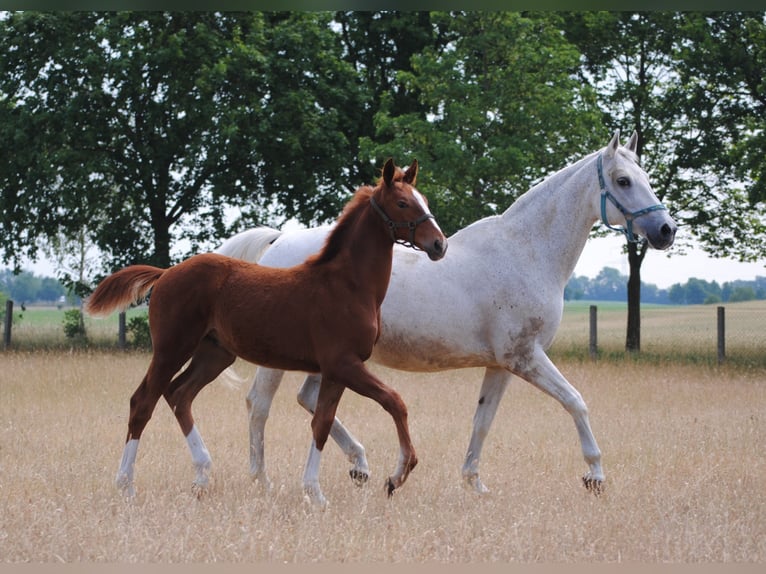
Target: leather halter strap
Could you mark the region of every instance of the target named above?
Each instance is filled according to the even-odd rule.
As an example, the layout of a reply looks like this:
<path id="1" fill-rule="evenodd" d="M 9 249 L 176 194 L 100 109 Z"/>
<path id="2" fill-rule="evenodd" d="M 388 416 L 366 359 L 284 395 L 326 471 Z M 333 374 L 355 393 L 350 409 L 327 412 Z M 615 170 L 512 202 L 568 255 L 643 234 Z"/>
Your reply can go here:
<path id="1" fill-rule="evenodd" d="M 418 225 L 429 219 L 434 219 L 433 215 L 429 213 L 424 214 L 414 221 L 410 221 L 396 222 L 392 220 L 378 204 L 371 195 L 370 203 L 373 208 L 381 217 L 388 226 L 391 237 L 394 242 L 419 251 L 424 250 L 414 244 L 414 239 L 415 231 Z M 408 228 L 410 231 L 410 236 L 408 240 L 396 238 L 396 228 Z"/>

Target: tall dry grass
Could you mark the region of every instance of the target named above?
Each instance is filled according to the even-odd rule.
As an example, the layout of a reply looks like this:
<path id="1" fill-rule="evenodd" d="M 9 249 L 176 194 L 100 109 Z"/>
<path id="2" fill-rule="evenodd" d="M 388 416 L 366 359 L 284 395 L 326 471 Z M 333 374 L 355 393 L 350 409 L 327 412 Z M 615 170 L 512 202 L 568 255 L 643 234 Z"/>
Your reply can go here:
<path id="1" fill-rule="evenodd" d="M 150 358 L 145 354 L 4 353 L 0 355 L 0 556 L 4 562 L 186 562 L 231 561 L 311 562 L 315 561 L 576 562 L 763 562 L 766 557 L 766 388 L 763 371 L 688 366 L 569 362 L 559 365 L 588 401 L 593 428 L 604 454 L 607 490 L 599 499 L 587 493 L 579 482 L 585 469 L 572 419 L 555 401 L 518 380 L 509 387 L 485 447 L 480 471 L 492 493 L 482 497 L 461 487 L 459 470 L 467 444 L 482 371 L 466 370 L 430 375 L 409 374 L 373 367 L 401 392 L 409 406 L 411 429 L 421 461 L 406 484 L 388 501 L 382 487 L 398 456 L 393 421 L 376 405 L 347 392 L 338 413 L 365 445 L 374 477 L 360 490 L 347 477 L 348 464 L 333 444 L 325 450 L 320 480 L 331 505 L 321 512 L 303 502 L 300 480 L 310 435 L 309 418 L 293 401 L 300 375 L 288 375 L 274 405 L 267 430 L 267 456 L 275 490 L 266 494 L 249 480 L 245 388 L 233 389 L 215 383 L 202 392 L 195 405 L 196 418 L 214 459 L 213 486 L 205 498 L 196 500 L 190 490 L 193 473 L 186 445 L 168 408 L 160 403 L 142 441 L 136 468 L 137 499 L 127 503 L 112 486 L 125 434 L 129 397 L 141 378 Z M 252 374 L 253 366 L 237 363 L 240 374 Z"/>

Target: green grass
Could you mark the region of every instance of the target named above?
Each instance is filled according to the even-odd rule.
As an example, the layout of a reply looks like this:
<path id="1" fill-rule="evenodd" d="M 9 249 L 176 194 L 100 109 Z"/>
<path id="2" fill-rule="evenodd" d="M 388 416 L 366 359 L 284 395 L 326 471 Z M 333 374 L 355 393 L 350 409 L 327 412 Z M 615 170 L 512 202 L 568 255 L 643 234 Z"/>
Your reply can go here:
<path id="1" fill-rule="evenodd" d="M 86 342 L 73 340 L 66 337 L 63 326 L 65 312 L 74 307 L 46 307 L 28 306 L 25 311 L 15 306 L 13 313 L 14 319 L 11 344 L 12 348 L 19 350 L 54 349 L 61 349 L 82 346 L 101 348 L 113 348 L 117 346 L 118 338 L 118 314 L 114 313 L 105 318 L 93 318 L 85 315 L 85 325 L 87 337 Z M 130 308 L 126 313 L 127 321 L 134 316 L 147 315 L 146 307 Z"/>

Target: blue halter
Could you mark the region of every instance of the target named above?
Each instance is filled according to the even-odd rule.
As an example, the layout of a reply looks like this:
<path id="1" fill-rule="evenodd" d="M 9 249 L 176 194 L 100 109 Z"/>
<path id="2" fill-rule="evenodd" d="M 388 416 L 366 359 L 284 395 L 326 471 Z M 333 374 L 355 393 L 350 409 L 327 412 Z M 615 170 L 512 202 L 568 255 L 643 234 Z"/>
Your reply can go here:
<path id="1" fill-rule="evenodd" d="M 608 228 L 625 234 L 628 242 L 635 243 L 640 243 L 643 239 L 633 234 L 633 220 L 647 213 L 655 211 L 668 209 L 662 204 L 658 204 L 632 212 L 628 211 L 614 196 L 611 192 L 607 190 L 603 174 L 602 159 L 602 154 L 599 154 L 597 164 L 598 175 L 601 194 L 601 217 L 602 221 Z M 627 227 L 620 227 L 610 225 L 607 218 L 606 209 L 606 202 L 607 198 L 624 216 L 627 223 Z"/>

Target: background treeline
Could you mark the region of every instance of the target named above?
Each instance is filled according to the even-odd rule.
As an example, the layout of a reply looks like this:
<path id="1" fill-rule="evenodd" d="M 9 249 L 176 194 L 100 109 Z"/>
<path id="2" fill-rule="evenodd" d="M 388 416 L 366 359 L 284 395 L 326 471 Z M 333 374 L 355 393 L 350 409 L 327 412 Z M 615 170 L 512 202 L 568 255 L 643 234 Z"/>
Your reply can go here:
<path id="1" fill-rule="evenodd" d="M 766 277 L 757 276 L 754 280 L 735 280 L 721 284 L 692 277 L 685 283 L 677 283 L 666 289 L 661 289 L 654 284 L 642 283 L 642 299 L 646 303 L 682 305 L 736 302 L 766 299 Z M 0 270 L 0 302 L 8 298 L 19 304 L 79 304 L 79 298 L 75 295 L 56 278 L 39 276 L 32 272 L 24 271 L 15 275 L 10 269 Z M 615 268 L 604 267 L 595 278 L 573 275 L 569 281 L 565 290 L 565 300 L 620 301 L 626 301 L 627 297 L 625 285 L 628 278 Z"/>
<path id="2" fill-rule="evenodd" d="M 685 283 L 677 283 L 666 289 L 661 289 L 653 284 L 641 282 L 642 299 L 644 303 L 683 305 L 706 304 L 749 301 L 766 299 L 766 277 L 758 276 L 753 280 L 738 280 L 721 283 L 714 281 L 708 281 L 692 277 Z M 620 301 L 627 301 L 626 285 L 627 277 L 614 268 L 604 267 L 595 278 L 573 275 L 570 279 L 565 290 L 565 300 Z"/>

